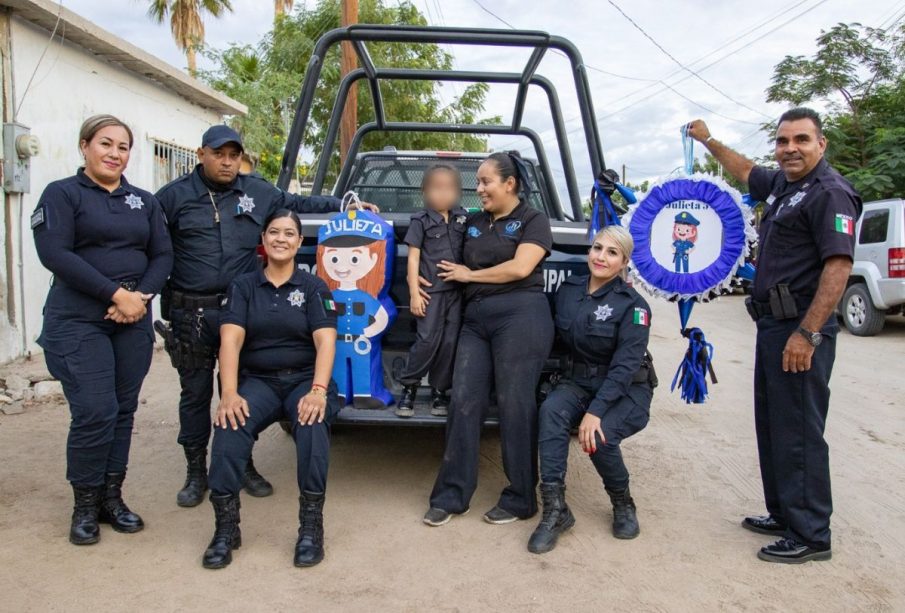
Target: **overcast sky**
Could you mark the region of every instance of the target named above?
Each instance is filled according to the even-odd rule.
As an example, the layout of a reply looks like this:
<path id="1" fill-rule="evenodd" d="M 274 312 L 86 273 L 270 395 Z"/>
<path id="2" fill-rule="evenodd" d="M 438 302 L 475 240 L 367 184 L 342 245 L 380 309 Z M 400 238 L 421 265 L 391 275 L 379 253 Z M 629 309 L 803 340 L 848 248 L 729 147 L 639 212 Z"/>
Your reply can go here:
<path id="1" fill-rule="evenodd" d="M 499 18 L 520 29 L 544 30 L 570 39 L 580 49 L 587 67 L 607 165 L 619 169 L 626 164 L 629 182 L 668 174 L 683 163 L 679 127 L 690 118 L 704 117 L 717 137 L 751 156 L 769 152 L 764 133 L 758 132 L 758 124 L 781 113 L 784 107 L 763 102 L 774 65 L 788 54 L 812 54 L 819 31 L 840 22 L 858 22 L 875 27 L 905 11 L 903 0 L 615 0 L 616 4 L 676 60 L 698 72 L 707 83 L 688 73 L 633 26 L 608 0 L 413 0 L 433 25 L 508 28 Z M 154 25 L 146 16 L 147 0 L 64 0 L 64 6 L 180 68 L 185 60 L 172 41 L 168 25 Z M 255 44 L 270 28 L 273 16 L 272 0 L 232 0 L 234 12 L 219 20 L 206 20 L 207 43 L 218 48 L 233 42 Z M 577 115 L 577 103 L 566 59 L 549 53 L 538 71 L 556 83 L 568 129 L 575 130 L 569 138 L 583 190 L 589 181 L 587 155 Z M 520 51 L 454 48 L 457 69 L 517 70 L 528 56 Z M 550 149 L 556 146 L 543 95 L 532 94 L 525 123 L 541 133 Z M 510 117 L 514 88 L 502 87 L 493 91 L 486 107 L 487 114 Z M 529 149 L 525 143 L 497 137 L 490 145 Z M 453 87 L 442 88 L 446 98 L 455 94 Z M 675 91 L 664 88 L 660 79 L 674 87 Z"/>

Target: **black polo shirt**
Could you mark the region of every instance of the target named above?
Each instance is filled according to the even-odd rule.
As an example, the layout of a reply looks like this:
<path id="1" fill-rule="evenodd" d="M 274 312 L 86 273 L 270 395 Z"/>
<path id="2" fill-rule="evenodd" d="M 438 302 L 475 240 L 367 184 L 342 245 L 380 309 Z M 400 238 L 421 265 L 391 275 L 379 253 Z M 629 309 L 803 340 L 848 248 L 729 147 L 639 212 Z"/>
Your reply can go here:
<path id="1" fill-rule="evenodd" d="M 748 180 L 751 197 L 766 203 L 766 209 L 760 225 L 757 269 L 753 289 L 753 297 L 760 301 L 769 301 L 768 290 L 778 284 L 788 284 L 792 294 L 801 302 L 800 307 L 808 305 L 816 293 L 825 260 L 833 256 L 846 256 L 853 259 L 855 242 L 854 228 L 862 209 L 862 199 L 848 182 L 823 159 L 810 173 L 798 181 L 788 183 L 783 172 L 758 166 L 752 169 Z"/>
<path id="2" fill-rule="evenodd" d="M 463 253 L 463 263 L 472 270 L 479 270 L 489 268 L 513 259 L 519 244 L 530 243 L 541 246 L 549 256 L 553 244 L 552 233 L 549 221 L 543 213 L 530 207 L 523 199 L 510 215 L 494 220 L 491 214 L 484 211 L 471 214 L 466 222 L 465 241 Z M 542 259 L 535 269 L 524 279 L 503 284 L 477 283 L 467 283 L 465 289 L 466 300 L 479 296 L 505 293 L 516 290 L 543 291 Z"/>
<path id="3" fill-rule="evenodd" d="M 199 164 L 193 171 L 161 188 L 157 194 L 166 214 L 174 249 L 174 262 L 170 283 L 174 287 L 183 291 L 199 294 L 223 293 L 235 276 L 258 269 L 257 248 L 265 219 L 274 211 L 285 207 L 301 214 L 338 212 L 340 201 L 332 197 L 294 195 L 280 190 L 257 175 L 238 175 L 231 185 L 224 187 L 209 183 L 202 176 L 203 168 Z"/>
<path id="4" fill-rule="evenodd" d="M 45 189 L 30 220 L 38 255 L 43 265 L 54 274 L 55 280 L 107 304 L 123 282 L 137 282 L 137 290 L 154 295 L 160 291 L 169 274 L 173 261 L 173 252 L 162 208 L 154 195 L 133 186 L 123 176 L 120 186 L 111 193 L 95 183 L 80 168 L 75 176 L 50 183 Z"/>
<path id="5" fill-rule="evenodd" d="M 245 338 L 240 357 L 240 369 L 253 372 L 265 372 L 288 369 L 313 370 L 316 356 L 312 333 L 321 328 L 336 328 L 336 316 L 331 294 L 323 280 L 297 269 L 290 280 L 278 288 L 268 281 L 262 270 L 241 275 L 231 283 L 221 323 L 237 325 L 245 329 Z"/>
<path id="6" fill-rule="evenodd" d="M 448 212 L 448 222 L 439 212 L 427 208 L 412 215 L 404 241 L 407 245 L 420 249 L 419 274 L 431 283 L 431 287 L 425 289 L 430 293 L 455 289 L 460 285 L 454 282 L 448 282 L 439 277 L 437 264 L 444 260 L 462 264 L 462 256 L 466 224 L 468 213 L 464 208 L 458 207 Z"/>

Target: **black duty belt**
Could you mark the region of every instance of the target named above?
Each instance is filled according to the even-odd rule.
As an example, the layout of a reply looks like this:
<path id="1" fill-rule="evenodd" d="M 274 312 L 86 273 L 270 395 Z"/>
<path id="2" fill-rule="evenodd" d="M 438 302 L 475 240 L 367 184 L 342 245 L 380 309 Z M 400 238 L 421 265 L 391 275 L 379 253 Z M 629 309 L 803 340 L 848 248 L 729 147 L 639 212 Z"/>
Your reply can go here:
<path id="1" fill-rule="evenodd" d="M 191 310 L 202 309 L 220 309 L 226 298 L 226 293 L 208 294 L 190 294 L 174 289 L 170 289 L 170 308 Z"/>
<path id="2" fill-rule="evenodd" d="M 243 370 L 241 374 L 245 375 L 259 377 L 285 377 L 309 372 L 309 369 L 287 368 L 288 369 L 268 370 Z"/>
<path id="3" fill-rule="evenodd" d="M 745 301 L 746 308 L 751 318 L 755 321 L 767 316 L 775 317 L 771 304 L 767 301 L 762 301 L 756 300 L 750 296 Z M 804 314 L 808 310 L 813 299 L 810 297 L 801 297 L 795 296 L 794 300 L 800 314 Z"/>
<path id="4" fill-rule="evenodd" d="M 768 315 L 772 315 L 772 310 L 769 302 L 758 301 L 751 298 L 748 303 L 753 316 L 755 319 L 759 319 Z"/>
<path id="5" fill-rule="evenodd" d="M 604 366 L 579 362 L 574 362 L 572 365 L 572 378 L 594 378 L 600 376 L 605 376 L 608 371 L 608 366 Z"/>

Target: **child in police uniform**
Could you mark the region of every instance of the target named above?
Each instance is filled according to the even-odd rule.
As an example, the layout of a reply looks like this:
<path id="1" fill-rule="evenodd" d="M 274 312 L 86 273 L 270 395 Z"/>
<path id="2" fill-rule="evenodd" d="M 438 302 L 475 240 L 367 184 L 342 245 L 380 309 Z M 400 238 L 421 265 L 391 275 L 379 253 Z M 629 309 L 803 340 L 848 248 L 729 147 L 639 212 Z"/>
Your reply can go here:
<path id="1" fill-rule="evenodd" d="M 426 373 L 432 390 L 431 415 L 445 416 L 447 412 L 457 338 L 461 322 L 461 288 L 458 283 L 446 281 L 439 277 L 438 264 L 442 261 L 461 263 L 467 212 L 459 204 L 461 196 L 461 177 L 457 169 L 449 164 L 437 163 L 427 169 L 422 180 L 422 190 L 424 209 L 412 215 L 409 228 L 404 240 L 408 247 L 407 281 L 410 289 L 410 311 L 417 319 L 417 337 L 410 350 L 406 368 L 400 377 L 404 390 L 395 412 L 400 417 L 414 416 L 414 403 L 419 383 Z M 430 297 L 428 301 L 422 297 L 419 276 L 429 283 L 425 288 Z"/>

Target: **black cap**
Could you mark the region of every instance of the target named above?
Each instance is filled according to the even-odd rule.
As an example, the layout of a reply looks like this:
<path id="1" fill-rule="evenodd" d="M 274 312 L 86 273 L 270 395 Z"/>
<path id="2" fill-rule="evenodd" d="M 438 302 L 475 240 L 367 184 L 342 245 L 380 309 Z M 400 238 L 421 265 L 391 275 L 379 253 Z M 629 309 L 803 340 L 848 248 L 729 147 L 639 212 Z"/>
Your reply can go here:
<path id="1" fill-rule="evenodd" d="M 226 125 L 214 125 L 205 132 L 202 138 L 201 146 L 216 149 L 221 147 L 228 143 L 235 143 L 242 150 L 244 150 L 241 138 L 237 131 Z"/>

